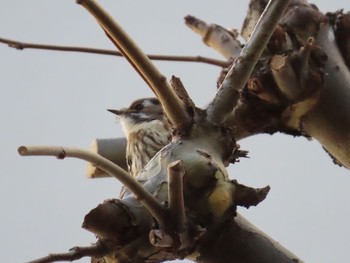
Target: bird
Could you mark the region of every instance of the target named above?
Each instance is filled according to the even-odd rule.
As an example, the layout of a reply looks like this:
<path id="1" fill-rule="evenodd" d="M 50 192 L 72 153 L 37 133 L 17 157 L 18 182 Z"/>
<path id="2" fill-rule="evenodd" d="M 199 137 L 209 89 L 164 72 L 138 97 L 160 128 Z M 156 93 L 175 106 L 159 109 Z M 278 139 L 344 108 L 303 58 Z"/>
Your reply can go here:
<path id="1" fill-rule="evenodd" d="M 146 165 L 156 154 L 160 150 L 171 141 L 171 126 L 164 115 L 161 103 L 157 98 L 143 98 L 135 101 L 127 108 L 119 109 L 121 110 L 109 109 L 107 110 L 116 115 L 122 126 L 122 128 L 127 139 L 126 154 L 126 160 L 129 172 L 135 178 Z"/>

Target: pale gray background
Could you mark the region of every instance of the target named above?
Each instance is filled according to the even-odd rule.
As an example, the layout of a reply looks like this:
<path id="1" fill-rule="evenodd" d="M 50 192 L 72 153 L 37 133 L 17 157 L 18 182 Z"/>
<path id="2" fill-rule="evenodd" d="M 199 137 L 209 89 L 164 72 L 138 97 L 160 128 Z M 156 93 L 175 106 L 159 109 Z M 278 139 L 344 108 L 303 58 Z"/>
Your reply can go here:
<path id="1" fill-rule="evenodd" d="M 0 262 L 23 262 L 45 255 L 49 252 L 64 252 L 74 245 L 87 245 L 96 240 L 92 234 L 80 228 L 84 215 L 103 200 L 118 196 L 120 184 L 114 179 L 89 180 L 85 178 L 85 163 L 78 160 L 58 160 L 46 157 L 19 157 L 16 148 L 23 144 L 60 145 L 75 146 L 87 148 L 94 138 L 122 136 L 121 128 L 106 108 L 127 106 L 133 99 L 153 95 L 130 66 L 121 58 L 93 55 L 26 50 L 22 52 L 0 45 L 1 160 L 0 191 L 1 212 L 0 221 Z M 247 218 L 307 262 L 348 262 L 350 256 L 349 201 L 350 172 L 334 165 L 317 142 L 280 135 L 269 136 L 261 135 L 241 141 L 242 148 L 250 151 L 250 158 L 230 168 L 231 176 L 246 184 L 257 187 L 271 185 L 272 189 L 267 199 L 255 209 L 239 209 Z M 184 26 L 183 17 L 188 14 L 193 14 L 209 22 L 215 22 L 227 27 L 241 27 L 248 1 L 100 1 L 148 53 L 200 55 L 221 58 L 216 53 L 205 46 L 197 36 Z M 113 48 L 90 15 L 71 0 L 17 0 L 3 1 L 0 10 L 0 36 L 27 41 L 56 44 L 92 46 L 102 48 Z M 157 66 L 169 78 L 172 74 L 180 76 L 194 100 L 200 107 L 209 102 L 215 91 L 215 83 L 220 68 L 202 64 L 156 62 Z M 316 4 L 324 11 L 334 11 L 340 8 L 350 9 L 349 0 L 337 1 L 317 0 Z M 78 262 L 90 262 L 87 258 Z"/>

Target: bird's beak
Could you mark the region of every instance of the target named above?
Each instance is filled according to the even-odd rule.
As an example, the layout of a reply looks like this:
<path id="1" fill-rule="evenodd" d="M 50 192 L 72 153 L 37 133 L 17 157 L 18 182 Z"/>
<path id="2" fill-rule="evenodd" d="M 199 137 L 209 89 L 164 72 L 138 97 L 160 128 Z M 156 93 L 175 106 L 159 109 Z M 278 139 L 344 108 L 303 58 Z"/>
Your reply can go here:
<path id="1" fill-rule="evenodd" d="M 106 110 L 116 115 L 120 116 L 124 114 L 126 112 L 123 110 L 109 109 Z"/>

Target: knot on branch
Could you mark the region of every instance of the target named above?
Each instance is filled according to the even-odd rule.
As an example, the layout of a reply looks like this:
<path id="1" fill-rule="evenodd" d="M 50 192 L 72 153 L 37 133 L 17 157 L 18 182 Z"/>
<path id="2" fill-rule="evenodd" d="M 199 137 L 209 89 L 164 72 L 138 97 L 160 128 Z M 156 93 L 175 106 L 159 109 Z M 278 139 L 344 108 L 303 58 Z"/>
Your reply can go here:
<path id="1" fill-rule="evenodd" d="M 316 37 L 320 28 L 321 24 L 327 22 L 327 17 L 322 13 L 314 6 L 310 5 L 298 4 L 290 7 L 286 13 L 281 20 L 280 24 L 285 27 L 288 33 L 292 38 L 295 43 L 302 45 L 307 42 L 309 37 Z"/>
<path id="2" fill-rule="evenodd" d="M 134 239 L 138 235 L 137 222 L 132 212 L 130 212 L 129 207 L 121 201 L 116 199 L 110 199 L 112 200 L 107 200 L 103 203 L 99 205 L 94 209 L 89 212 L 85 217 L 82 227 L 87 230 L 97 235 L 100 240 L 107 240 L 119 246 L 125 244 Z"/>
<path id="3" fill-rule="evenodd" d="M 11 42 L 13 43 L 9 43 L 8 46 L 19 50 L 23 50 L 25 47 L 26 46 L 22 43 L 18 42 Z"/>

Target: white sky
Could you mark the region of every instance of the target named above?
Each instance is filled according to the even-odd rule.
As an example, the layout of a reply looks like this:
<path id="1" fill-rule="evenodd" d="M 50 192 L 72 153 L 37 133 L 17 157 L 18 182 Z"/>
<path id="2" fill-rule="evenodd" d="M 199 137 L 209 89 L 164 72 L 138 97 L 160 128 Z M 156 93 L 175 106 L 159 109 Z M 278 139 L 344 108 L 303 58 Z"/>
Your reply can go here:
<path id="1" fill-rule="evenodd" d="M 84 215 L 104 200 L 118 196 L 120 185 L 115 179 L 89 180 L 85 178 L 85 163 L 78 160 L 68 160 L 61 161 L 47 157 L 20 157 L 17 153 L 17 147 L 24 144 L 65 145 L 87 148 L 94 138 L 121 137 L 122 133 L 120 125 L 115 123 L 114 117 L 105 109 L 124 107 L 137 98 L 153 95 L 128 64 L 122 58 L 83 54 L 27 50 L 23 52 L 0 45 L 0 117 L 2 121 L 0 143 L 2 150 L 0 184 L 0 262 L 24 262 L 43 256 L 51 252 L 64 252 L 76 245 L 87 245 L 96 240 L 92 234 L 80 228 Z M 257 226 L 307 262 L 347 262 L 350 257 L 349 199 L 350 171 L 335 166 L 317 142 L 280 135 L 260 135 L 241 141 L 242 148 L 250 151 L 250 158 L 230 168 L 231 176 L 250 186 L 261 187 L 268 184 L 273 188 L 266 200 L 259 207 L 239 211 Z M 106 1 L 100 1 L 147 53 L 182 55 L 199 55 L 220 58 L 218 54 L 208 48 L 183 24 L 183 17 L 189 13 L 209 22 L 215 22 L 223 26 L 240 28 L 244 18 L 248 1 L 163 1 L 159 0 L 139 1 Z M 88 13 L 72 1 L 52 0 L 13 0 L 3 2 L 0 11 L 0 36 L 30 42 L 112 48 L 111 44 Z M 182 79 L 190 94 L 198 105 L 203 106 L 209 102 L 215 91 L 215 85 L 219 69 L 210 65 L 167 62 L 156 62 L 161 71 L 168 77 L 174 74 Z M 350 10 L 349 0 L 337 1 L 314 1 L 323 11 Z M 87 258 L 77 262 L 90 262 Z"/>

